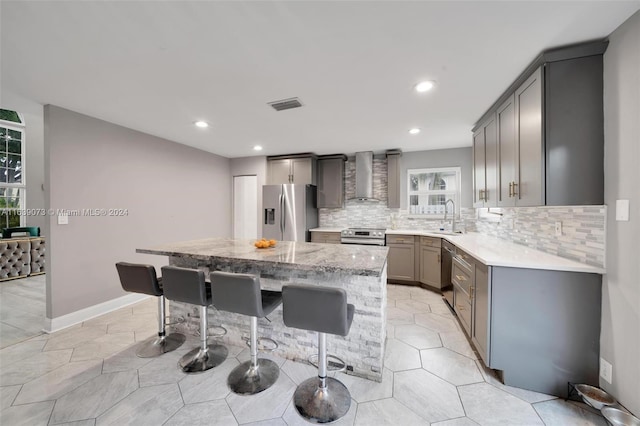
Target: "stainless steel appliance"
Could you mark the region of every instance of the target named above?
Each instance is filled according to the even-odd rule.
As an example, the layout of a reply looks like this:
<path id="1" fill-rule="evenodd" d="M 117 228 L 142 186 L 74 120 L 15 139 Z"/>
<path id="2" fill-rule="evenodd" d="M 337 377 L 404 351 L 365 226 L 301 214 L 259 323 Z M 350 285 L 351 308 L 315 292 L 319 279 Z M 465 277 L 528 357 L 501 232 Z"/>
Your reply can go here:
<path id="1" fill-rule="evenodd" d="M 452 273 L 452 265 L 453 257 L 456 255 L 455 246 L 444 239 L 442 239 L 441 260 L 442 258 L 441 269 L 441 289 L 447 303 L 453 308 L 454 304 L 453 296 Z"/>
<path id="2" fill-rule="evenodd" d="M 316 201 L 316 186 L 301 184 L 284 184 L 280 185 L 263 185 L 263 215 L 262 238 L 286 241 L 310 241 L 310 229 L 318 227 L 318 211 Z"/>
<path id="3" fill-rule="evenodd" d="M 349 228 L 341 231 L 341 244 L 348 244 L 373 245 L 384 246 L 385 244 L 385 237 L 386 229 L 376 228 Z"/>

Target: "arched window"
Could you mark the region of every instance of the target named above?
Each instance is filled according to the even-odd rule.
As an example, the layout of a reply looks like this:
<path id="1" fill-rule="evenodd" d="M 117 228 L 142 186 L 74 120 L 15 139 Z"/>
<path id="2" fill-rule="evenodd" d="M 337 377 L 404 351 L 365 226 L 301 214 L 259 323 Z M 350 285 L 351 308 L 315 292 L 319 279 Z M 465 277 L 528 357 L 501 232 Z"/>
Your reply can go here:
<path id="1" fill-rule="evenodd" d="M 20 211 L 24 209 L 25 190 L 24 167 L 24 152 L 25 134 L 23 117 L 16 111 L 0 109 L 0 231 L 9 227 L 23 226 L 23 216 Z"/>

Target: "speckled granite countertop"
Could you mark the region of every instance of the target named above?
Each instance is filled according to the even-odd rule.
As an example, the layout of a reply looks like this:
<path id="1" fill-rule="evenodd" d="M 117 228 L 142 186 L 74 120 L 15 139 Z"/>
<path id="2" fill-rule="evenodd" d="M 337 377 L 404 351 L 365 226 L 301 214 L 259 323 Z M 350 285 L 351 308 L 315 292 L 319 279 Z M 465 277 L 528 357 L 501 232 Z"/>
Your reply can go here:
<path id="1" fill-rule="evenodd" d="M 253 240 L 238 240 L 227 238 L 209 238 L 205 239 L 171 243 L 149 248 L 138 248 L 135 252 L 140 253 L 171 256 L 176 257 L 187 257 L 204 260 L 217 258 L 226 262 L 235 261 L 267 264 L 273 266 L 331 272 L 341 271 L 355 275 L 380 276 L 385 266 L 388 253 L 388 247 L 313 243 L 280 241 L 275 248 L 259 249 L 254 247 Z"/>

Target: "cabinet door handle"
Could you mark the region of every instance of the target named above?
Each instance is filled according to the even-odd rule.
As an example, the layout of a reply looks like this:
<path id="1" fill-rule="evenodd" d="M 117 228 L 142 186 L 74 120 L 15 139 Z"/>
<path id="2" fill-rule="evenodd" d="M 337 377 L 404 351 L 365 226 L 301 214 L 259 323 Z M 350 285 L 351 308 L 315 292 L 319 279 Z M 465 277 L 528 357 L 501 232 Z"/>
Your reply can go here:
<path id="1" fill-rule="evenodd" d="M 474 297 L 475 288 L 476 287 L 472 286 L 470 288 L 470 299 L 473 299 Z"/>
<path id="2" fill-rule="evenodd" d="M 467 279 L 466 277 L 458 275 L 455 275 L 456 278 L 460 281 L 466 281 Z"/>
<path id="3" fill-rule="evenodd" d="M 513 182 L 509 182 L 509 198 L 513 197 Z"/>
<path id="4" fill-rule="evenodd" d="M 518 184 L 514 182 L 513 183 L 513 197 L 517 196 L 518 194 L 517 190 Z"/>
<path id="5" fill-rule="evenodd" d="M 465 308 L 463 306 L 459 305 L 457 305 L 457 308 L 461 311 L 465 310 Z"/>
<path id="6" fill-rule="evenodd" d="M 438 253 L 437 258 L 438 263 L 441 263 L 441 255 L 439 254 Z"/>

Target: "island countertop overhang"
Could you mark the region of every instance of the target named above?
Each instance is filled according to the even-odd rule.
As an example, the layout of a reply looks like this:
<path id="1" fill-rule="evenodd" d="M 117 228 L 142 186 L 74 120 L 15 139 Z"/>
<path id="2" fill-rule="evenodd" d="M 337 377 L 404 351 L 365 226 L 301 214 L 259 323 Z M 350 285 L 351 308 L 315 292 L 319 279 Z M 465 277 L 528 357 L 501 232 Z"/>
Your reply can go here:
<path id="1" fill-rule="evenodd" d="M 258 249 L 253 244 L 253 240 L 245 240 L 226 238 L 209 238 L 196 240 L 168 243 L 149 248 L 136 248 L 137 253 L 169 256 L 174 257 L 186 257 L 202 260 L 239 261 L 275 265 L 279 267 L 331 272 L 344 272 L 354 275 L 381 276 L 387 260 L 388 248 L 379 246 L 346 245 L 299 242 L 279 241 L 275 247 L 264 249 Z"/>

